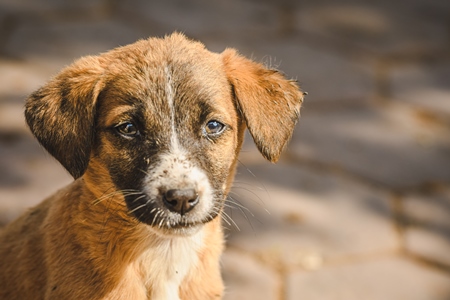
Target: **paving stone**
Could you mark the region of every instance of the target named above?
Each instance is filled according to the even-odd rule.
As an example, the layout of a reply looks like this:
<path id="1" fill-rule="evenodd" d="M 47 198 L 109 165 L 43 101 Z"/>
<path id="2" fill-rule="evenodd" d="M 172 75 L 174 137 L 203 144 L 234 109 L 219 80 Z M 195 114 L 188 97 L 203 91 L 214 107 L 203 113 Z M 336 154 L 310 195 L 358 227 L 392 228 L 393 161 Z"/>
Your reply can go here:
<path id="1" fill-rule="evenodd" d="M 2 41 L 6 41 L 7 37 L 11 34 L 11 30 L 14 26 L 14 20 L 11 16 L 11 15 L 10 11 L 0 4 L 0 40 Z M 2 45 L 0 47 L 0 52 L 1 54 Z"/>
<path id="2" fill-rule="evenodd" d="M 55 71 L 59 70 L 63 66 L 84 55 L 95 54 L 109 50 L 116 47 L 134 42 L 140 38 L 144 38 L 147 36 L 138 30 L 118 21 L 100 20 L 78 22 L 75 20 L 68 20 L 65 22 L 51 22 L 35 24 L 21 24 L 10 38 L 8 43 L 5 47 L 4 52 L 13 57 L 18 57 L 34 63 L 38 62 L 48 67 L 53 66 Z"/>
<path id="3" fill-rule="evenodd" d="M 325 1 L 303 1 L 297 6 L 296 19 L 296 28 L 302 32 L 306 32 L 313 36 L 329 39 L 331 45 L 337 41 L 342 41 L 366 51 L 377 54 L 426 52 L 427 51 L 440 51 L 448 46 L 447 39 L 448 31 L 447 27 L 448 11 L 450 7 L 447 1 L 395 1 L 358 1 L 352 0 L 336 2 L 327 0 Z"/>
<path id="4" fill-rule="evenodd" d="M 153 2 L 142 0 L 134 0 L 130 1 L 121 1 L 117 3 L 119 10 L 125 12 L 131 13 L 144 20 L 168 29 L 168 33 L 177 30 L 196 37 L 207 35 L 239 35 L 243 32 L 257 33 L 261 34 L 273 31 L 277 20 L 271 9 L 271 6 L 266 3 L 255 3 L 247 1 L 218 1 L 212 2 L 201 0 L 186 1 L 180 0 Z"/>
<path id="5" fill-rule="evenodd" d="M 318 112 L 308 111 L 307 102 L 300 121 L 289 148 L 290 154 L 308 160 L 324 163 L 353 173 L 358 177 L 393 188 L 400 189 L 417 186 L 426 182 L 441 181 L 448 182 L 450 178 L 450 160 L 448 154 L 448 150 L 450 146 L 450 136 L 447 130 L 440 130 L 421 122 L 414 113 L 404 108 L 393 105 L 381 107 L 360 107 L 348 109 L 332 109 Z"/>
<path id="6" fill-rule="evenodd" d="M 0 102 L 9 102 L 23 103 L 27 96 L 45 83 L 53 75 L 51 68 L 47 68 L 44 66 L 16 61 L 0 60 L 0 81 L 3 85 L 0 85 Z M 10 114 L 3 114 L 2 118 Z M 23 104 L 21 108 L 23 111 Z"/>
<path id="7" fill-rule="evenodd" d="M 27 128 L 23 114 L 23 100 L 26 96 L 19 96 L 34 89 L 40 85 L 42 77 L 32 68 L 20 64 L 14 72 L 14 65 L 7 65 L 0 73 L 0 77 L 10 89 L 10 93 L 18 95 L 9 95 L 8 89 L 0 88 L 0 224 L 5 224 L 13 220 L 27 208 L 35 205 L 72 180 L 65 170 L 40 147 Z M 6 69 L 7 73 L 2 72 Z"/>
<path id="8" fill-rule="evenodd" d="M 240 231 L 235 228 L 229 218 L 225 217 L 224 223 L 230 222 L 228 243 L 235 247 L 256 253 L 269 264 L 291 267 L 297 266 L 309 269 L 320 268 L 324 262 L 354 255 L 392 251 L 400 246 L 394 229 L 388 194 L 330 174 L 303 169 L 298 166 L 281 163 L 274 165 L 267 163 L 263 165 L 244 161 L 245 166 L 252 171 L 256 178 L 249 174 L 244 167 L 240 169 L 230 200 L 227 204 L 233 206 L 233 202 L 239 201 L 237 207 L 245 206 L 242 213 L 237 209 L 225 211 L 239 227 Z"/>
<path id="9" fill-rule="evenodd" d="M 331 266 L 317 271 L 310 272 L 300 271 L 292 273 L 289 277 L 287 283 L 287 299 L 292 300 L 302 299 L 315 300 L 358 300 L 362 299 L 369 300 L 401 299 L 416 300 L 443 300 L 450 299 L 450 276 L 442 273 L 418 266 L 411 262 L 401 258 L 387 257 L 369 261 L 357 262 L 346 265 Z"/>
<path id="10" fill-rule="evenodd" d="M 410 104 L 418 108 L 424 109 L 439 115 L 444 115 L 447 119 L 450 115 L 450 64 L 423 65 L 408 65 L 401 67 L 393 68 L 390 74 L 390 79 L 392 98 L 395 100 Z"/>
<path id="11" fill-rule="evenodd" d="M 258 261 L 247 255 L 228 249 L 222 256 L 223 276 L 225 283 L 225 300 L 244 299 L 263 299 L 272 300 L 279 299 L 277 295 L 278 284 L 276 276 L 274 272 L 261 265 Z"/>
<path id="12" fill-rule="evenodd" d="M 1 107 L 0 112 L 0 132 L 4 135 L 22 134 L 29 132 L 25 122 L 23 114 L 24 109 L 23 107 L 23 103 L 16 103 L 12 102 L 2 103 L 0 102 Z"/>
<path id="13" fill-rule="evenodd" d="M 13 12 L 24 13 L 32 13 L 37 14 L 45 12 L 60 11 L 79 11 L 84 10 L 86 11 L 98 9 L 103 7 L 105 1 L 101 0 L 83 0 L 64 2 L 56 0 L 32 0 L 34 1 L 26 0 L 3 0 L 0 4 L 0 8 L 7 9 Z"/>
<path id="14" fill-rule="evenodd" d="M 411 195 L 404 200 L 404 208 L 407 222 L 409 226 L 406 232 L 405 238 L 406 242 L 406 248 L 412 252 L 420 255 L 430 260 L 433 260 L 450 266 L 450 187 L 443 187 L 432 195 L 425 196 L 423 195 Z"/>
<path id="15" fill-rule="evenodd" d="M 35 205 L 40 202 L 45 198 L 72 181 L 70 175 L 64 170 L 62 166 L 41 148 L 31 135 L 20 131 L 6 131 L 0 127 L 0 223 L 6 223 L 13 220 L 27 208 Z"/>

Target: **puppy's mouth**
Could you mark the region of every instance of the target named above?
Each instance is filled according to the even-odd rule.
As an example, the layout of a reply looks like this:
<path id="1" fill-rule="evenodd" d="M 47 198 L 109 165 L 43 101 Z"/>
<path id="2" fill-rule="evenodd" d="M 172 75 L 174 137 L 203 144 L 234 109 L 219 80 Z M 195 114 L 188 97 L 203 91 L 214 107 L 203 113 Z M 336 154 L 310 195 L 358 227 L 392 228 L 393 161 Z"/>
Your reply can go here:
<path id="1" fill-rule="evenodd" d="M 221 210 L 221 200 L 212 200 L 214 204 L 206 212 L 201 206 L 197 207 L 198 202 L 206 200 L 200 198 L 196 195 L 192 197 L 184 197 L 185 192 L 181 192 L 182 196 L 179 196 L 177 200 L 173 199 L 176 197 L 166 197 L 162 196 L 156 197 L 150 197 L 146 194 L 125 196 L 125 199 L 129 214 L 140 222 L 148 225 L 156 229 L 159 229 L 165 232 L 169 231 L 182 232 L 200 227 L 216 218 L 219 214 Z"/>

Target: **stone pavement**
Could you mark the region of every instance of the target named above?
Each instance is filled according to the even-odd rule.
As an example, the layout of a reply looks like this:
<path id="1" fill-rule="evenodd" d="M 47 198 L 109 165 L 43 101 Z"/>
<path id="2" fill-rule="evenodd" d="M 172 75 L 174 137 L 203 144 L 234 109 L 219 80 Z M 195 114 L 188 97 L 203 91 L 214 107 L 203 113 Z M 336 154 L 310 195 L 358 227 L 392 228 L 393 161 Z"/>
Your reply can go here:
<path id="1" fill-rule="evenodd" d="M 227 228 L 228 246 L 223 258 L 223 273 L 227 287 L 226 299 L 311 300 L 450 300 L 450 1 L 442 0 L 342 0 L 271 1 L 267 0 L 191 0 L 152 1 L 86 0 L 70 1 L 44 0 L 0 0 L 0 223 L 9 222 L 25 209 L 69 182 L 70 178 L 58 164 L 38 146 L 26 128 L 22 117 L 23 99 L 62 67 L 81 55 L 94 54 L 150 36 L 160 36 L 177 30 L 202 41 L 213 51 L 221 51 L 227 47 L 235 47 L 245 55 L 279 68 L 298 80 L 309 95 L 303 108 L 301 120 L 290 145 L 279 164 L 273 165 L 263 160 L 248 137 L 240 159 L 241 163 L 235 186 L 228 203 L 234 209 L 228 209 L 224 223 Z"/>

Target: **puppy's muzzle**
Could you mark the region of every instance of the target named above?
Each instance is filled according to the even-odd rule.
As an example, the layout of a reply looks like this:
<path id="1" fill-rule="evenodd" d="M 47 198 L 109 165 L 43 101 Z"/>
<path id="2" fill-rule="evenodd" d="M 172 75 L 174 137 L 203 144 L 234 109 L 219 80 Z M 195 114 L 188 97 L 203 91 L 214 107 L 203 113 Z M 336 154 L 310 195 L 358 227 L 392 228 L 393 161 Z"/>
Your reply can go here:
<path id="1" fill-rule="evenodd" d="M 192 210 L 199 202 L 199 195 L 195 189 L 170 189 L 163 194 L 163 202 L 166 208 L 173 212 L 177 213 L 183 216 L 186 213 Z"/>

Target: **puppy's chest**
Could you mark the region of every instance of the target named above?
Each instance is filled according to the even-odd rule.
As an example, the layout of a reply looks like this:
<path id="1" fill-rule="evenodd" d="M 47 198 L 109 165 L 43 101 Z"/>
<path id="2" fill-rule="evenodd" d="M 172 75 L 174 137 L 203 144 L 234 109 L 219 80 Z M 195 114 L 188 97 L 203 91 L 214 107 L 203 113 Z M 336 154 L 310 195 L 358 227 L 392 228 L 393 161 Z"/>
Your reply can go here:
<path id="1" fill-rule="evenodd" d="M 160 240 L 152 247 L 142 254 L 138 261 L 140 271 L 144 278 L 144 283 L 148 291 L 148 298 L 154 300 L 164 299 L 171 300 L 179 300 L 179 288 L 184 279 L 191 273 L 194 272 L 200 262 L 199 257 L 199 252 L 202 246 L 202 239 L 203 235 L 200 233 L 191 237 L 164 239 Z"/>

